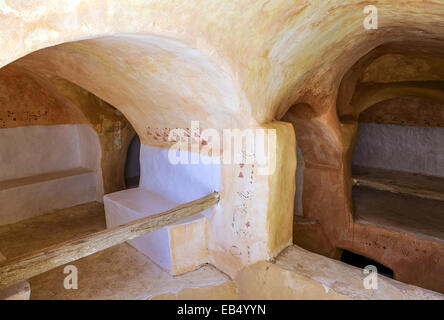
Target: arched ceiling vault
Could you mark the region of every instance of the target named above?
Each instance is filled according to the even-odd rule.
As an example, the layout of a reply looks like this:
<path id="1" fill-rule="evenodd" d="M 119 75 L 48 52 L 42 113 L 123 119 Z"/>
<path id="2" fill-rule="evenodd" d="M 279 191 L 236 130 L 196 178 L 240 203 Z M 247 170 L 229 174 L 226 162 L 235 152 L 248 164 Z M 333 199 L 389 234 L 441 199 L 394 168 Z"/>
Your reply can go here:
<path id="1" fill-rule="evenodd" d="M 356 121 L 361 113 L 371 106 L 383 101 L 399 97 L 415 96 L 434 100 L 438 102 L 443 102 L 444 96 L 444 41 L 423 41 L 415 42 L 409 41 L 407 42 L 396 42 L 376 48 L 360 59 L 345 75 L 341 82 L 337 100 L 337 113 L 342 122 Z"/>
<path id="2" fill-rule="evenodd" d="M 441 0 L 394 2 L 390 0 L 376 0 L 371 3 L 378 7 L 379 25 L 378 30 L 366 30 L 362 25 L 364 17 L 363 8 L 368 2 L 351 0 L 337 1 L 282 0 L 278 1 L 245 1 L 241 2 L 194 0 L 184 2 L 154 0 L 123 2 L 115 0 L 101 1 L 54 1 L 49 6 L 45 0 L 30 2 L 24 1 L 3 1 L 1 9 L 1 23 L 6 26 L 0 32 L 3 50 L 0 59 L 0 65 L 5 65 L 36 50 L 66 42 L 120 34 L 135 34 L 153 37 L 176 48 L 182 44 L 189 48 L 178 55 L 170 70 L 164 61 L 159 73 L 170 71 L 176 74 L 183 68 L 195 73 L 187 85 L 183 74 L 153 83 L 152 88 L 166 88 L 165 82 L 184 86 L 184 92 L 180 97 L 171 90 L 160 90 L 164 96 L 172 94 L 171 102 L 178 111 L 191 100 L 197 100 L 189 110 L 201 110 L 202 115 L 215 113 L 214 105 L 218 104 L 225 114 L 232 111 L 251 121 L 262 123 L 281 118 L 290 107 L 298 102 L 309 103 L 320 115 L 333 108 L 340 81 L 348 69 L 361 57 L 379 45 L 395 41 L 424 40 L 442 41 L 444 33 L 443 7 Z M 71 65 L 72 71 L 52 67 L 59 73 L 114 104 L 113 100 L 125 105 L 123 110 L 134 124 L 139 116 L 146 116 L 147 111 L 141 106 L 131 111 L 128 106 L 145 101 L 144 106 L 159 103 L 161 92 L 147 100 L 143 98 L 141 82 L 130 84 L 132 75 L 138 74 L 145 80 L 153 76 L 148 73 L 150 62 L 139 57 L 139 68 L 126 66 L 125 59 L 131 60 L 131 52 L 144 49 L 136 45 L 127 53 L 121 46 L 120 69 L 109 75 L 109 81 L 121 71 L 122 87 L 111 87 L 105 84 L 91 83 L 94 76 L 101 76 L 99 69 L 93 76 L 90 69 L 80 69 L 77 59 L 82 60 L 82 54 L 91 54 L 91 44 L 101 46 L 105 52 L 111 43 L 97 43 L 102 40 L 90 40 L 68 46 L 64 49 L 56 49 L 50 54 L 51 58 Z M 99 60 L 105 58 L 96 54 L 95 58 L 83 65 L 91 68 L 94 60 L 100 66 Z M 199 91 L 204 86 L 216 89 L 192 94 L 193 88 Z M 75 79 L 81 71 L 86 78 L 82 83 Z M 171 106 L 159 107 L 159 117 Z M 162 44 L 150 43 L 151 53 Z M 229 115 L 223 124 L 235 122 Z M 66 57 L 68 51 L 77 58 Z M 120 93 L 120 97 L 112 97 L 116 91 Z M 99 93 L 106 89 L 113 92 Z M 125 44 L 133 41 L 127 38 Z"/>
<path id="3" fill-rule="evenodd" d="M 143 140 L 147 127 L 158 128 L 173 127 L 189 128 L 191 120 L 199 120 L 202 127 L 222 128 L 242 125 L 238 122 L 239 106 L 238 96 L 229 77 L 219 70 L 198 52 L 176 41 L 150 36 L 124 35 L 113 36 L 68 43 L 40 50 L 15 61 L 13 65 L 37 76 L 58 77 L 68 80 L 86 89 L 117 108 L 129 119 Z"/>

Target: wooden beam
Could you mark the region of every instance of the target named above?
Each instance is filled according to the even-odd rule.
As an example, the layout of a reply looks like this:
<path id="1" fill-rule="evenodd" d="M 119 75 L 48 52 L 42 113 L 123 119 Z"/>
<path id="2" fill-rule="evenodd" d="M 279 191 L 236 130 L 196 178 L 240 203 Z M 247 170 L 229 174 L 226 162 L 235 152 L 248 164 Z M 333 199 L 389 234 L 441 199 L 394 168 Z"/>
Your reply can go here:
<path id="1" fill-rule="evenodd" d="M 97 252 L 146 234 L 212 207 L 219 202 L 219 194 L 216 192 L 215 192 L 199 199 L 186 203 L 168 211 L 146 217 L 118 226 L 95 233 L 80 237 L 8 260 L 0 262 L 0 288 L 6 287 L 16 283 L 30 278 L 65 264 L 82 258 Z"/>

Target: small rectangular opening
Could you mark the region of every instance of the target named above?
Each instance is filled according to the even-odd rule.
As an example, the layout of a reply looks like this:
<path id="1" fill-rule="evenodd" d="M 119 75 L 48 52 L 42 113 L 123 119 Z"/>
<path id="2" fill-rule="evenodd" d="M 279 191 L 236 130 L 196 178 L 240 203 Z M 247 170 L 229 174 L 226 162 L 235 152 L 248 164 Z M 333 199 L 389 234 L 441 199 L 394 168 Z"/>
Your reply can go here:
<path id="1" fill-rule="evenodd" d="M 379 274 L 383 275 L 392 279 L 394 278 L 394 274 L 393 270 L 371 259 L 361 255 L 352 252 L 344 249 L 340 260 L 343 262 L 353 266 L 358 267 L 362 269 L 369 265 L 372 265 L 376 267 Z"/>

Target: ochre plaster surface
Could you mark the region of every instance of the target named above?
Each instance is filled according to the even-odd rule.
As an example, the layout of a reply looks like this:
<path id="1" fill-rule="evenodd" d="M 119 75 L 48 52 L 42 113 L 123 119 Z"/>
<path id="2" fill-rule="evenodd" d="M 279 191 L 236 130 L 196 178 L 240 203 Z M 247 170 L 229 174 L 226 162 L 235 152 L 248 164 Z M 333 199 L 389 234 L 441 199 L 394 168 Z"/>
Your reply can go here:
<path id="1" fill-rule="evenodd" d="M 375 123 L 396 125 L 413 126 L 444 127 L 444 104 L 433 100 L 410 96 L 409 96 L 385 100 L 374 105 L 360 114 L 359 121 L 369 123 Z"/>
<path id="2" fill-rule="evenodd" d="M 103 194 L 102 173 L 100 164 L 101 150 L 98 136 L 92 128 L 85 124 L 67 124 L 63 125 L 34 125 L 0 129 L 0 161 L 2 170 L 0 172 L 0 203 L 1 207 L 0 224 L 12 223 L 44 213 L 50 210 L 59 209 L 93 201 L 102 201 Z"/>
<path id="3" fill-rule="evenodd" d="M 409 235 L 399 230 L 395 231 L 381 224 L 377 226 L 357 224 L 354 220 L 355 209 L 352 200 L 352 189 L 351 166 L 354 147 L 358 136 L 358 119 L 365 119 L 366 115 L 369 122 L 400 125 L 431 127 L 439 127 L 442 101 L 442 82 L 444 75 L 441 68 L 435 68 L 443 51 L 442 42 L 438 41 L 409 40 L 404 42 L 402 39 L 373 48 L 356 60 L 343 75 L 338 88 L 336 101 L 332 105 L 332 113 L 316 114 L 316 104 L 305 101 L 295 104 L 281 120 L 291 122 L 294 126 L 296 137 L 304 158 L 303 211 L 305 217 L 315 219 L 320 225 L 322 229 L 316 228 L 316 233 L 325 235 L 328 241 L 312 242 L 310 248 L 317 252 L 330 256 L 333 248 L 350 250 L 371 258 L 392 268 L 396 279 L 443 292 L 442 282 L 436 280 L 443 267 L 440 256 L 440 242 L 426 241 L 418 234 Z M 295 224 L 301 233 L 295 238 L 309 238 L 313 224 Z M 426 164 L 426 157 L 434 156 L 441 158 L 440 148 L 433 148 L 432 153 L 423 154 L 415 165 Z M 403 164 L 411 159 L 398 153 Z M 412 149 L 417 149 L 406 140 L 406 144 Z M 439 160 L 435 163 L 437 168 L 442 167 Z M 392 61 L 395 65 L 388 67 L 388 61 Z M 405 61 L 411 61 L 408 68 Z M 402 126 L 401 130 L 410 130 Z M 439 128 L 423 128 L 434 130 Z"/>

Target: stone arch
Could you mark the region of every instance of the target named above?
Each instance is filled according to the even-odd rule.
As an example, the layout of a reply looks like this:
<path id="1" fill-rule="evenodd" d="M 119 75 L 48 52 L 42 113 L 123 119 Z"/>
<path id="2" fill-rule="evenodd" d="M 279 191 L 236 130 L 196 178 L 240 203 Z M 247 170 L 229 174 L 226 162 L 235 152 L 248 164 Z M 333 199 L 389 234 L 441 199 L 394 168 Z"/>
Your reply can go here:
<path id="1" fill-rule="evenodd" d="M 227 128 L 242 128 L 256 125 L 241 109 L 239 96 L 230 76 L 214 64 L 200 52 L 179 41 L 152 35 L 117 34 L 109 36 L 63 43 L 33 52 L 11 63 L 14 67 L 47 80 L 46 85 L 66 98 L 74 101 L 83 94 L 67 84 L 72 83 L 81 91 L 89 92 L 115 108 L 117 113 L 122 113 L 135 129 L 144 146 L 154 149 L 163 150 L 171 146 L 172 142 L 167 140 L 170 129 L 179 128 L 189 128 L 192 120 L 200 121 L 200 129 L 213 128 L 220 131 Z M 228 273 L 233 273 L 247 263 L 267 258 L 278 253 L 289 241 L 287 233 L 281 233 L 277 239 L 270 237 L 269 229 L 264 232 L 263 226 L 278 218 L 270 218 L 260 205 L 252 203 L 250 180 L 254 179 L 253 169 L 235 166 L 229 165 L 218 168 L 222 177 L 221 193 L 221 203 L 203 223 L 202 228 L 211 230 L 200 238 L 202 248 L 210 247 L 196 258 L 195 263 L 174 272 L 184 272 L 202 263 L 211 262 Z M 251 203 L 246 212 L 239 213 L 244 221 L 237 221 L 234 233 L 219 233 L 220 229 L 232 224 L 233 208 L 243 201 Z M 88 109 L 83 110 L 87 117 L 101 119 L 100 115 Z M 249 171 L 245 180 L 234 180 L 239 174 L 239 169 Z M 270 181 L 264 176 L 256 183 L 265 185 L 265 192 Z M 107 130 L 102 125 L 97 130 Z"/>
<path id="2" fill-rule="evenodd" d="M 298 114 L 293 108 L 299 107 L 301 111 L 306 107 L 297 104 L 289 110 L 282 120 L 288 119 L 291 114 L 295 115 L 290 121 L 295 127 L 297 141 L 304 141 L 309 136 L 305 154 L 317 153 L 316 165 L 310 170 L 305 160 L 304 177 L 304 216 L 313 220 L 309 223 L 302 221 L 294 225 L 300 233 L 306 232 L 306 238 L 312 237 L 315 229 L 318 241 L 309 249 L 328 256 L 336 257 L 335 248 L 341 248 L 363 254 L 394 269 L 397 279 L 437 289 L 434 278 L 441 268 L 432 263 L 428 265 L 430 272 L 425 272 L 429 275 L 418 279 L 412 274 L 418 274 L 413 263 L 409 264 L 412 270 L 397 263 L 397 257 L 410 245 L 406 235 L 383 235 L 392 241 L 398 241 L 399 247 L 393 247 L 384 242 L 383 248 L 391 251 L 392 256 L 385 254 L 382 247 L 366 249 L 361 243 L 367 243 L 373 247 L 373 243 L 365 239 L 372 239 L 379 246 L 376 234 L 386 231 L 375 231 L 373 235 L 361 225 L 355 222 L 353 216 L 351 163 L 352 155 L 357 136 L 359 114 L 375 103 L 398 97 L 409 95 L 430 98 L 442 102 L 442 80 L 436 79 L 436 71 L 432 79 L 413 79 L 399 71 L 401 80 L 379 83 L 369 81 L 361 83 L 362 73 L 378 58 L 388 54 L 413 54 L 412 50 L 419 48 L 421 54 L 438 56 L 442 54 L 443 44 L 438 40 L 422 41 L 416 42 L 412 40 L 408 42 L 391 42 L 375 47 L 347 67 L 348 71 L 344 70 L 344 76 L 331 84 L 338 89 L 337 94 L 332 90 L 336 101 L 328 101 L 328 94 L 326 99 L 306 94 L 298 98 L 310 102 L 311 108 L 318 111 L 310 113 L 318 116 L 308 118 Z M 434 246 L 429 255 L 419 258 L 429 261 L 433 255 L 439 255 L 442 249 Z M 331 148 L 316 152 L 316 144 L 331 142 Z M 327 150 L 332 150 L 327 163 L 320 161 L 320 157 Z M 318 230 L 312 226 L 319 222 Z M 425 243 L 419 243 L 420 247 L 428 245 Z M 311 226 L 303 229 L 302 224 Z M 323 135 L 315 134 L 321 130 Z M 325 85 L 319 81 L 319 86 Z M 422 76 L 428 74 L 423 71 Z"/>

